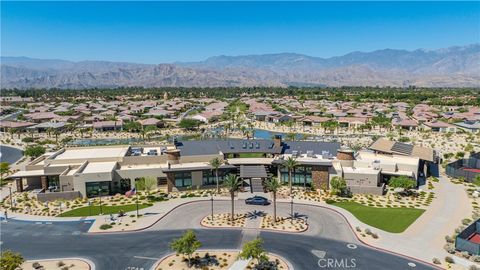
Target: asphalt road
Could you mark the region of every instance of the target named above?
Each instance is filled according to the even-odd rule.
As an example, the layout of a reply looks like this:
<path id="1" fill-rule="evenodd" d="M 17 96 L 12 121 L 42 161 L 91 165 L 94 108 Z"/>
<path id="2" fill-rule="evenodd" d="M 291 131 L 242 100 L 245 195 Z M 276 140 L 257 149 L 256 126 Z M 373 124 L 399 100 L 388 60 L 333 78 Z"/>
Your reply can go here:
<path id="1" fill-rule="evenodd" d="M 180 223 L 179 219 L 183 214 L 183 219 L 194 220 L 188 213 L 207 209 L 197 204 L 191 204 L 175 211 L 148 231 L 126 233 L 104 234 L 86 234 L 90 225 L 89 221 L 41 223 L 18 221 L 10 221 L 6 223 L 1 223 L 1 250 L 8 249 L 21 252 L 26 259 L 37 259 L 59 257 L 83 257 L 89 259 L 95 263 L 97 269 L 150 269 L 158 259 L 170 253 L 169 242 L 183 233 L 185 228 L 177 227 L 173 230 L 165 229 Z M 345 221 L 340 225 L 341 218 L 335 215 L 324 215 L 328 210 L 319 210 L 315 214 L 325 223 L 320 227 L 333 227 L 326 229 L 312 228 L 312 232 L 307 234 L 295 234 L 268 232 L 264 231 L 260 232 L 260 236 L 264 241 L 264 245 L 267 250 L 282 256 L 288 260 L 295 269 L 361 269 L 370 270 L 391 269 L 395 270 L 414 269 L 432 269 L 431 266 L 414 261 L 415 267 L 409 266 L 410 260 L 366 247 L 347 235 L 337 238 L 342 240 L 336 240 L 335 233 L 344 234 Z M 197 226 L 195 230 L 200 241 L 203 249 L 237 249 L 241 247 L 243 234 L 241 229 L 201 229 Z M 314 210 L 307 207 L 303 208 L 299 206 L 297 210 L 307 213 Z M 280 206 L 282 212 L 285 206 Z M 340 228 L 336 233 L 335 227 Z M 344 241 L 349 238 L 353 241 Z"/>
<path id="2" fill-rule="evenodd" d="M 0 161 L 2 162 L 6 162 L 10 164 L 12 164 L 19 160 L 23 157 L 23 151 L 22 151 L 19 149 L 12 147 L 4 145 L 0 145 Z"/>

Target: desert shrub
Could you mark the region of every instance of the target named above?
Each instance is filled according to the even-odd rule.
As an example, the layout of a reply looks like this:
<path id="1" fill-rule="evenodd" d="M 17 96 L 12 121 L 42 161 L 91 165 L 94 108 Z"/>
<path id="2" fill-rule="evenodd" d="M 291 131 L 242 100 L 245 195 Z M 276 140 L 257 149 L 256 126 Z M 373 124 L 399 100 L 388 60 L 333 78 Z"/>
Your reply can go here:
<path id="1" fill-rule="evenodd" d="M 452 257 L 448 256 L 445 257 L 445 262 L 453 264 L 454 263 L 455 263 L 454 259 Z"/>
<path id="2" fill-rule="evenodd" d="M 100 227 L 101 230 L 106 230 L 112 228 L 112 225 L 108 224 L 102 224 Z"/>

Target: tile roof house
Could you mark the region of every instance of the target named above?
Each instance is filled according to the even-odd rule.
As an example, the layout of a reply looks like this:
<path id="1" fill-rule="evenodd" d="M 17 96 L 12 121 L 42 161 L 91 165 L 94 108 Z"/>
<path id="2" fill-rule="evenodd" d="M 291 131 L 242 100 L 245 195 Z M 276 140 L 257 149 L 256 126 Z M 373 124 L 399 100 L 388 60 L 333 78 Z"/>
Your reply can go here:
<path id="1" fill-rule="evenodd" d="M 107 131 L 122 130 L 123 128 L 123 122 L 121 119 L 117 121 L 103 121 L 93 122 L 93 128 L 98 131 Z"/>
<path id="2" fill-rule="evenodd" d="M 433 120 L 435 121 L 427 122 L 423 123 L 423 125 L 426 130 L 430 130 L 434 132 L 455 132 L 457 131 L 457 127 L 451 124 L 441 121 Z"/>
<path id="3" fill-rule="evenodd" d="M 144 127 L 149 126 L 153 126 L 158 127 L 162 125 L 162 121 L 155 118 L 149 118 L 145 119 L 139 120 L 137 121 Z"/>
<path id="4" fill-rule="evenodd" d="M 404 129 L 411 130 L 415 130 L 418 128 L 418 124 L 415 120 L 411 119 L 404 119 L 396 118 L 392 120 L 392 125 L 395 127 L 400 127 Z"/>

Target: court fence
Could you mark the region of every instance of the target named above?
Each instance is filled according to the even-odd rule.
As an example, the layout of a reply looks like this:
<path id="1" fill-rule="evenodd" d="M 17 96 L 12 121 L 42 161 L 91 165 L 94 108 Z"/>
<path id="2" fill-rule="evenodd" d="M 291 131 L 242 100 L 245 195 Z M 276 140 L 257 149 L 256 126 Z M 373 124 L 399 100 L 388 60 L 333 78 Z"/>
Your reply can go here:
<path id="1" fill-rule="evenodd" d="M 464 169 L 480 169 L 480 152 L 473 154 L 467 159 L 460 159 L 451 163 L 446 166 L 446 174 L 451 177 L 456 178 L 462 178 L 468 182 L 472 182 L 476 177 L 480 176 L 480 171 L 478 172 L 467 170 Z"/>
<path id="2" fill-rule="evenodd" d="M 455 246 L 456 250 L 458 250 L 462 252 L 465 251 L 472 255 L 480 255 L 480 243 L 477 243 L 469 240 L 475 234 L 479 234 L 480 232 L 480 219 L 478 219 L 478 220 L 470 225 L 457 235 L 455 242 Z"/>

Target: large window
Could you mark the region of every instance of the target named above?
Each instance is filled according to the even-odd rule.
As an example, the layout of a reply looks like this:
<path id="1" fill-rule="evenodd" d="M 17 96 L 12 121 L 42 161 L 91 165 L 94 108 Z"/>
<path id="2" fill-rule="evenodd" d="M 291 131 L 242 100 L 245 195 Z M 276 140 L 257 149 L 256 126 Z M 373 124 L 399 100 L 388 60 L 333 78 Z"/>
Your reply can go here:
<path id="1" fill-rule="evenodd" d="M 86 185 L 86 193 L 87 197 L 95 197 L 101 195 L 103 196 L 111 194 L 111 185 L 110 187 L 111 182 L 109 181 L 105 181 L 103 182 L 87 182 Z"/>
<path id="2" fill-rule="evenodd" d="M 203 174 L 202 185 L 212 185 L 216 184 L 216 180 L 215 171 L 213 170 L 205 170 L 201 173 Z M 221 173 L 219 170 L 219 180 L 220 182 Z"/>
<path id="3" fill-rule="evenodd" d="M 178 187 L 188 187 L 192 185 L 192 181 L 191 172 L 179 172 L 175 173 L 175 186 Z"/>
<path id="4" fill-rule="evenodd" d="M 303 185 L 305 181 L 307 184 L 311 184 L 312 178 L 311 167 L 307 166 L 298 166 L 293 169 L 292 174 L 292 184 L 295 185 Z M 288 183 L 289 178 L 288 169 L 284 167 L 281 167 L 280 171 L 281 175 L 281 181 L 285 183 Z"/>

